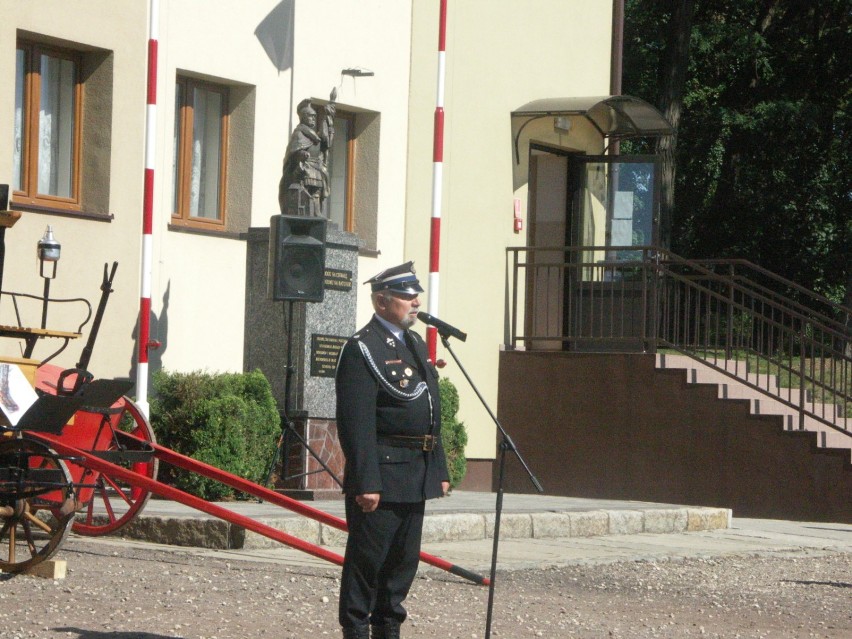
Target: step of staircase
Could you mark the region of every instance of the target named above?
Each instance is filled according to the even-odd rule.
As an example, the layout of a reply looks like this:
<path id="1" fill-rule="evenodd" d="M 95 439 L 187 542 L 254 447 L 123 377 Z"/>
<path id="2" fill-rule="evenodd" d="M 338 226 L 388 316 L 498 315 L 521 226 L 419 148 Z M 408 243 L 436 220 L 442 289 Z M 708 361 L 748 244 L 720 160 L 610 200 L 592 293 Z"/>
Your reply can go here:
<path id="1" fill-rule="evenodd" d="M 751 414 L 781 416 L 785 430 L 791 431 L 802 430 L 817 433 L 817 445 L 822 448 L 842 449 L 847 451 L 852 464 L 852 420 L 839 416 L 839 408 L 832 404 L 823 404 L 811 401 L 810 393 L 806 394 L 806 409 L 824 417 L 842 428 L 845 432 L 836 429 L 806 414 L 802 421 L 798 409 L 785 403 L 797 404 L 800 396 L 800 390 L 781 387 L 775 375 L 749 373 L 743 361 L 715 360 L 714 364 L 727 372 L 722 372 L 684 355 L 672 354 L 656 354 L 656 366 L 660 369 L 673 369 L 685 371 L 688 383 L 697 384 L 715 384 L 718 388 L 718 398 L 726 400 L 748 400 Z M 761 388 L 758 390 L 725 373 L 728 372 Z"/>
<path id="2" fill-rule="evenodd" d="M 776 375 L 749 372 L 745 361 L 739 360 L 725 360 L 717 359 L 712 362 L 715 367 L 705 365 L 685 355 L 657 354 L 658 367 L 685 369 L 689 376 L 689 383 L 722 383 L 729 382 L 733 376 L 774 392 L 780 386 Z M 716 367 L 723 369 L 718 371 Z"/>
<path id="3" fill-rule="evenodd" d="M 727 399 L 751 399 L 754 395 L 754 389 L 744 384 L 739 383 L 729 378 L 720 384 L 720 397 Z M 780 401 L 798 405 L 802 394 L 799 389 L 795 389 L 783 387 L 772 388 L 761 384 L 760 388 L 773 395 L 777 396 Z M 809 406 L 814 405 L 812 397 L 813 397 L 811 390 L 805 390 L 805 401 Z M 825 413 L 834 415 L 837 411 L 836 406 L 831 413 Z"/>

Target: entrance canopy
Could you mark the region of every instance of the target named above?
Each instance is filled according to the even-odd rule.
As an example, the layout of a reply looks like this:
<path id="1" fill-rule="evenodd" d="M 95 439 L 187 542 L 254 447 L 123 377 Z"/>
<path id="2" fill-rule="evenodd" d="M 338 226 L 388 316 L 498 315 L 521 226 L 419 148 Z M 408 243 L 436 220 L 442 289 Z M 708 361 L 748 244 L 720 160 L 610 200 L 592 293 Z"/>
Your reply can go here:
<path id="1" fill-rule="evenodd" d="M 538 99 L 524 105 L 511 113 L 514 189 L 525 183 L 528 178 L 528 147 L 530 142 L 577 151 L 586 151 L 588 147 L 578 129 L 584 128 L 600 136 L 601 148 L 605 139 L 618 140 L 639 137 L 659 137 L 673 134 L 673 128 L 656 108 L 641 99 L 625 95 L 609 96 Z"/>

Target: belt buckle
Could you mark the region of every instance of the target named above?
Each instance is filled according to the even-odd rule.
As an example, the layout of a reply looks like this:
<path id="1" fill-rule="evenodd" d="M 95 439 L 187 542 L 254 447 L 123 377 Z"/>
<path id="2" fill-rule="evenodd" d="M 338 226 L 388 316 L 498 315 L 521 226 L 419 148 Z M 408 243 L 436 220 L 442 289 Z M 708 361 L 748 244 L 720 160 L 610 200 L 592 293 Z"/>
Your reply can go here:
<path id="1" fill-rule="evenodd" d="M 434 450 L 434 437 L 427 435 L 423 437 L 422 451 L 426 452 L 430 452 Z"/>

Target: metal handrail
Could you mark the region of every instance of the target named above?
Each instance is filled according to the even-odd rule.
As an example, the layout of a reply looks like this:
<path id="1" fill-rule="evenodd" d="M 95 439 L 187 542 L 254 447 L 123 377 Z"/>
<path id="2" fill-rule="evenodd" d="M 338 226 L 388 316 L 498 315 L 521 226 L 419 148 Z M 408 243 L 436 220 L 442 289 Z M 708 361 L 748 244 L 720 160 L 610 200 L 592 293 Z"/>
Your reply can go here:
<path id="1" fill-rule="evenodd" d="M 810 314 L 817 314 L 825 324 L 837 326 L 841 331 L 848 327 L 849 319 L 852 315 L 852 308 L 843 305 L 774 273 L 747 260 L 741 259 L 697 259 L 695 263 L 711 267 L 716 266 L 726 266 L 730 271 L 730 276 L 743 286 L 753 287 L 780 304 L 785 304 Z M 771 288 L 756 281 L 753 276 L 746 274 L 739 275 L 735 272 L 737 267 L 742 267 L 761 276 L 774 284 L 777 288 Z M 790 298 L 779 289 L 793 290 L 808 300 L 811 304 L 804 304 Z M 824 312 L 819 308 L 830 309 L 836 317 Z M 846 317 L 838 321 L 837 317 Z"/>
<path id="2" fill-rule="evenodd" d="M 557 246 L 507 248 L 506 321 L 506 348 L 517 348 L 598 351 L 627 350 L 653 352 L 662 347 L 681 352 L 797 410 L 802 430 L 810 418 L 852 438 L 852 359 L 849 354 L 850 328 L 835 319 L 851 310 L 814 293 L 801 296 L 817 305 L 815 309 L 747 276 L 750 271 L 789 290 L 807 290 L 744 260 L 689 260 L 655 246 Z M 743 374 L 749 367 L 772 372 L 755 378 Z M 797 387 L 779 385 L 781 378 Z M 596 254 L 608 259 L 588 259 Z"/>

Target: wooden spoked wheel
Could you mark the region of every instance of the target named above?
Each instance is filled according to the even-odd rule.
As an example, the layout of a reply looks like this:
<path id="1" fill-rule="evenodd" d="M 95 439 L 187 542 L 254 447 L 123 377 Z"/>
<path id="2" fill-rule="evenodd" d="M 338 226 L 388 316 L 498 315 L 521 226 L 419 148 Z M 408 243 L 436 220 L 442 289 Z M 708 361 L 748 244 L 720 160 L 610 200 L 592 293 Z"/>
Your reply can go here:
<path id="1" fill-rule="evenodd" d="M 94 481 L 95 485 L 91 500 L 86 504 L 73 523 L 73 532 L 90 537 L 114 533 L 134 519 L 143 509 L 151 495 L 148 490 L 134 486 L 122 478 L 111 476 L 107 473 L 100 473 Z M 116 430 L 126 432 L 147 442 L 156 444 L 155 434 L 149 423 L 136 404 L 124 396 L 120 401 L 123 406 L 116 423 Z M 152 455 L 139 455 L 137 451 L 128 450 L 126 460 L 110 458 L 109 461 L 150 479 L 156 479 L 158 470 L 158 460 Z M 117 443 L 113 442 L 107 450 L 118 454 L 123 443 L 120 439 Z M 84 475 L 83 482 L 88 482 Z"/>
<path id="2" fill-rule="evenodd" d="M 39 442 L 23 438 L 11 438 L 0 441 L 0 570 L 7 572 L 22 572 L 51 557 L 59 548 L 68 534 L 74 515 L 75 500 L 70 474 L 63 460 L 51 449 Z"/>

